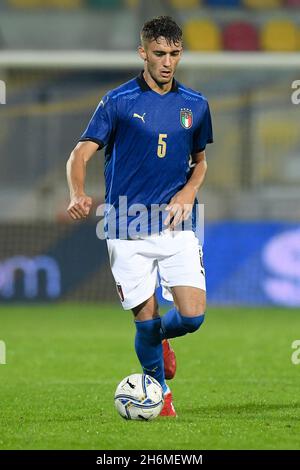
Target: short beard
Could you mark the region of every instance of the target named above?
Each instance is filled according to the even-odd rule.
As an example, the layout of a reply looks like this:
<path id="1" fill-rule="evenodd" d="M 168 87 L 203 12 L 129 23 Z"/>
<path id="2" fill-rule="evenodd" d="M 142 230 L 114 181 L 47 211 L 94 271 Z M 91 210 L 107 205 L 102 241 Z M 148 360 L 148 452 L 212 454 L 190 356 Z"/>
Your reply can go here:
<path id="1" fill-rule="evenodd" d="M 155 82 L 158 86 L 166 85 L 170 83 L 172 83 L 174 75 L 173 73 L 170 78 L 171 79 L 165 79 L 168 80 L 168 81 L 157 81 L 159 80 L 155 78 L 152 73 L 150 69 L 147 66 L 148 73 L 149 73 L 151 77 Z"/>

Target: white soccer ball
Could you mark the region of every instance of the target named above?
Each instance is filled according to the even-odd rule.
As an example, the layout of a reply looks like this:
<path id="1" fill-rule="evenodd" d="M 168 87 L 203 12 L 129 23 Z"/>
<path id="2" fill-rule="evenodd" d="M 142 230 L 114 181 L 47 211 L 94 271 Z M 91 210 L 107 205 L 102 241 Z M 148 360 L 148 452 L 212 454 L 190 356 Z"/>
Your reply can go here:
<path id="1" fill-rule="evenodd" d="M 125 419 L 138 420 L 151 420 L 157 417 L 161 411 L 164 403 L 163 392 L 161 385 L 151 376 L 143 374 L 133 374 L 124 378 L 119 384 L 116 390 L 114 400 L 116 408 L 120 415 Z"/>

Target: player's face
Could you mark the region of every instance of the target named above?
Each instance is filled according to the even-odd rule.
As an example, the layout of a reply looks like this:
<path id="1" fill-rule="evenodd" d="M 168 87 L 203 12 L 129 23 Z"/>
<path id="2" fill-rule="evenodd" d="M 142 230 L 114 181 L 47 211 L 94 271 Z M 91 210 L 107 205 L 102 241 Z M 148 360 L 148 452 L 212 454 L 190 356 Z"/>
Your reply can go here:
<path id="1" fill-rule="evenodd" d="M 147 69 L 153 80 L 157 83 L 162 85 L 171 82 L 175 73 L 179 61 L 182 53 L 182 43 L 173 44 L 175 43 L 168 44 L 165 38 L 161 37 L 156 40 L 146 43 L 144 47 L 140 47 L 140 54 L 147 64 Z"/>

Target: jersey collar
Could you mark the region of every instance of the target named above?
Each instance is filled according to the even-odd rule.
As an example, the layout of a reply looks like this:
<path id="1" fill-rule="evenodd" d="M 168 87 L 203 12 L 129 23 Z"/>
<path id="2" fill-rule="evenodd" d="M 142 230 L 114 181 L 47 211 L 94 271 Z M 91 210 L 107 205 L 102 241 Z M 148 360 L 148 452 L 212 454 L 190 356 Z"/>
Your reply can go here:
<path id="1" fill-rule="evenodd" d="M 142 91 L 153 91 L 150 86 L 149 86 L 145 80 L 143 75 L 143 71 L 141 71 L 139 75 L 138 75 L 136 79 Z M 172 87 L 170 91 L 171 92 L 178 92 L 178 85 L 177 81 L 173 78 Z"/>

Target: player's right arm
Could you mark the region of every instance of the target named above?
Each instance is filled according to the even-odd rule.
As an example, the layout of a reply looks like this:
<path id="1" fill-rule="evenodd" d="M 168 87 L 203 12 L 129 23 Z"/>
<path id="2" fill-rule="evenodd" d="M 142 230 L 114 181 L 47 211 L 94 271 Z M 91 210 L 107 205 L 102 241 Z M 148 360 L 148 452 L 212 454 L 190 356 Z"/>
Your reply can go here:
<path id="1" fill-rule="evenodd" d="M 115 101 L 111 99 L 111 93 L 109 92 L 102 98 L 95 111 L 86 129 L 82 135 L 79 142 L 72 152 L 67 163 L 67 177 L 70 190 L 70 203 L 68 209 L 68 213 L 74 220 L 86 218 L 90 211 L 92 203 L 92 199 L 85 194 L 84 187 L 87 163 L 97 150 L 104 147 L 108 143 L 113 130 L 114 130 L 117 118 Z"/>
<path id="2" fill-rule="evenodd" d="M 92 205 L 92 201 L 91 197 L 87 196 L 84 189 L 87 163 L 95 153 L 99 147 L 97 143 L 90 141 L 85 141 L 78 143 L 71 153 L 66 165 L 67 179 L 70 192 L 70 202 L 67 211 L 72 219 L 77 220 L 86 218 L 90 211 Z"/>

